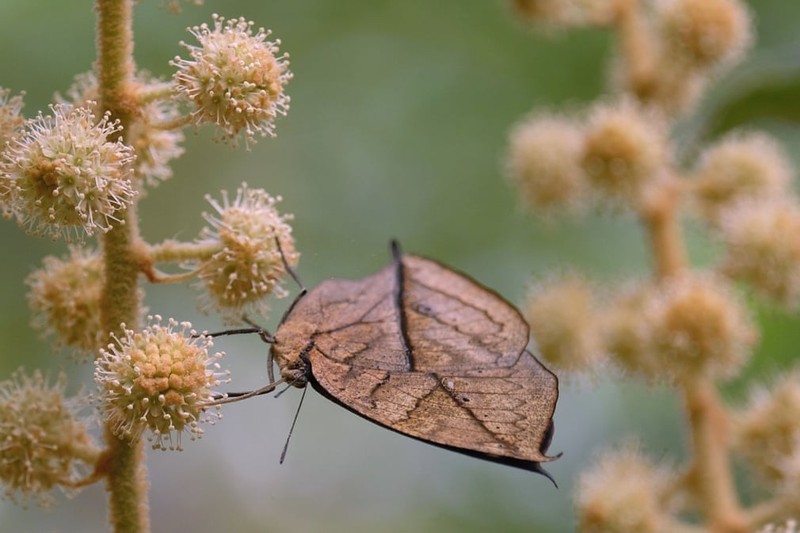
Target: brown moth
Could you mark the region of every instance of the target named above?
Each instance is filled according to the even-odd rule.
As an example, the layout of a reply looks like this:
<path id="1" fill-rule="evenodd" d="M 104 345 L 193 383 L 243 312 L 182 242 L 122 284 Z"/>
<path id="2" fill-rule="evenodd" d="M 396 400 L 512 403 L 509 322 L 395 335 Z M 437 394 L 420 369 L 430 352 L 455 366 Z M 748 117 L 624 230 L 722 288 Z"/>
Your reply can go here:
<path id="1" fill-rule="evenodd" d="M 424 442 L 483 459 L 537 472 L 553 480 L 540 464 L 558 458 L 545 455 L 553 434 L 553 416 L 558 396 L 558 379 L 526 349 L 530 330 L 518 311 L 500 296 L 470 278 L 432 260 L 401 253 L 397 244 L 392 242 L 393 262 L 377 273 L 360 280 L 331 279 L 300 295 L 284 316 L 272 340 L 271 355 L 286 382 L 300 388 L 310 383 L 316 391 L 347 409 L 375 423 Z"/>

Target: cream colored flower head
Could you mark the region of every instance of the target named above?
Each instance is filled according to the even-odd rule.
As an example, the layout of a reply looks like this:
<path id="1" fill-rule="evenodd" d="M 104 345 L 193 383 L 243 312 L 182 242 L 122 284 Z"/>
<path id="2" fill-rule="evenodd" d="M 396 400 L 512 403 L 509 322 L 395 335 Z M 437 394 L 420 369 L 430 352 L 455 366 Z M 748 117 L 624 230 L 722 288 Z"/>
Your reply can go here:
<path id="1" fill-rule="evenodd" d="M 44 505 L 52 501 L 51 490 L 57 487 L 64 489 L 72 486 L 93 463 L 99 452 L 88 432 L 86 424 L 76 416 L 76 403 L 64 396 L 66 378 L 62 375 L 55 383 L 49 383 L 42 373 L 36 370 L 31 376 L 18 371 L 9 380 L 0 382 L 0 444 L 0 480 L 5 488 L 5 495 L 11 499 L 26 501 L 31 498 L 35 498 Z"/>
<path id="2" fill-rule="evenodd" d="M 182 155 L 184 151 L 180 144 L 184 141 L 184 134 L 180 129 L 159 127 L 163 124 L 176 120 L 180 115 L 178 102 L 173 98 L 143 101 L 136 115 L 129 125 L 129 130 L 126 136 L 137 156 L 133 164 L 133 176 L 137 184 L 143 183 L 152 188 L 172 176 L 171 162 Z M 76 75 L 73 83 L 66 92 L 66 98 L 56 95 L 56 99 L 62 103 L 79 107 L 87 107 L 96 112 L 98 108 L 96 102 L 99 98 L 97 77 L 92 71 Z M 145 92 L 151 87 L 156 87 L 163 82 L 145 71 L 139 71 L 134 81 L 137 93 Z"/>
<path id="3" fill-rule="evenodd" d="M 182 435 L 187 432 L 192 440 L 200 437 L 203 431 L 199 423 L 212 422 L 221 417 L 216 408 L 208 406 L 215 398 L 213 388 L 227 381 L 227 373 L 221 370 L 218 362 L 223 353 L 208 354 L 212 343 L 211 338 L 196 332 L 187 321 L 180 323 L 170 318 L 165 326 L 160 316 L 148 317 L 149 324 L 139 332 L 125 328 L 122 338 L 114 336 L 114 342 L 104 349 L 96 362 L 95 379 L 101 389 L 101 409 L 108 424 L 118 436 L 134 441 L 140 439 L 145 430 L 149 430 L 154 449 L 182 449 Z"/>
<path id="4" fill-rule="evenodd" d="M 81 241 L 84 237 L 109 230 L 113 223 L 120 220 L 119 212 L 125 209 L 133 202 L 136 192 L 130 180 L 133 150 L 119 139 L 113 142 L 107 140 L 122 129 L 116 122 L 110 122 L 107 115 L 98 120 L 94 113 L 87 108 L 53 105 L 51 115 L 40 115 L 26 122 L 25 133 L 11 142 L 3 154 L 0 170 L 7 192 L 3 198 L 20 224 L 33 233 Z"/>
<path id="5" fill-rule="evenodd" d="M 101 301 L 102 289 L 105 278 L 102 257 L 88 249 L 72 247 L 68 257 L 61 259 L 51 256 L 45 257 L 41 268 L 34 271 L 25 279 L 29 287 L 28 302 L 33 314 L 33 325 L 47 335 L 54 337 L 56 346 L 65 346 L 77 350 L 81 355 L 93 354 L 99 349 L 108 334 L 102 330 L 101 311 Z"/>
<path id="6" fill-rule="evenodd" d="M 256 135 L 274 136 L 274 122 L 277 116 L 287 114 L 290 100 L 283 89 L 293 75 L 288 69 L 288 55 L 279 53 L 280 42 L 267 40 L 271 33 L 261 28 L 254 34 L 253 23 L 242 18 L 227 20 L 215 14 L 213 28 L 205 24 L 188 29 L 198 41 L 199 46 L 182 43 L 189 53 L 189 59 L 176 57 L 172 63 L 177 69 L 174 78 L 177 93 L 193 103 L 192 119 L 197 124 L 211 122 L 221 128 L 226 139 L 235 141 L 240 134 L 249 142 L 254 142 Z"/>
<path id="7" fill-rule="evenodd" d="M 204 213 L 204 217 L 211 226 L 202 229 L 198 243 L 212 251 L 212 255 L 201 264 L 199 275 L 211 305 L 231 321 L 236 321 L 246 312 L 253 311 L 265 314 L 269 307 L 264 299 L 268 296 L 284 297 L 287 293 L 281 286 L 283 278 L 287 273 L 286 265 L 295 266 L 300 256 L 295 247 L 291 227 L 287 222 L 293 217 L 278 212 L 275 206 L 281 199 L 271 196 L 261 189 L 253 189 L 244 184 L 237 190 L 235 199 L 231 201 L 224 190 L 221 204 L 210 197 L 207 198 L 217 213 Z"/>

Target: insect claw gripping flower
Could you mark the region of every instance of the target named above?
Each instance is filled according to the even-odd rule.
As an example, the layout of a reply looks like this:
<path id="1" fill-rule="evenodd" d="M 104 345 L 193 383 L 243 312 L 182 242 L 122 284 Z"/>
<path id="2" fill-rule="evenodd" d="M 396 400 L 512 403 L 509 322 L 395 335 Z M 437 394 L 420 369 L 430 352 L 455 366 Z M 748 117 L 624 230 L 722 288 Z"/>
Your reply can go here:
<path id="1" fill-rule="evenodd" d="M 197 125 L 207 122 L 215 123 L 223 130 L 226 138 L 235 141 L 239 134 L 243 132 L 246 142 L 254 141 L 256 134 L 274 136 L 274 121 L 277 115 L 285 115 L 289 107 L 289 98 L 283 89 L 292 76 L 288 69 L 288 54 L 279 55 L 279 41 L 267 41 L 270 33 L 261 28 L 253 35 L 253 23 L 242 18 L 227 20 L 214 14 L 214 28 L 204 24 L 189 29 L 201 45 L 195 46 L 181 43 L 189 52 L 191 59 L 176 57 L 171 64 L 177 68 L 174 78 L 177 92 L 192 102 L 196 106 L 191 118 Z"/>
<path id="2" fill-rule="evenodd" d="M 182 434 L 188 431 L 193 441 L 202 435 L 201 422 L 213 422 L 221 416 L 216 406 L 213 412 L 208 412 L 209 404 L 214 398 L 211 388 L 227 381 L 227 372 L 221 370 L 218 361 L 224 354 L 220 353 L 209 355 L 208 350 L 213 344 L 211 338 L 193 330 L 190 323 L 169 319 L 166 325 L 162 325 L 162 319 L 159 315 L 148 317 L 149 326 L 138 332 L 125 328 L 123 338 L 114 336 L 114 342 L 104 349 L 96 363 L 95 380 L 101 388 L 104 416 L 117 436 L 137 441 L 147 428 L 153 433 L 150 437 L 154 449 L 182 449 Z"/>
<path id="3" fill-rule="evenodd" d="M 108 231 L 113 221 L 118 221 L 116 213 L 131 204 L 136 193 L 130 179 L 130 164 L 134 158 L 132 149 L 120 140 L 109 142 L 106 138 L 122 130 L 117 122 L 110 122 L 107 114 L 98 121 L 90 109 L 56 104 L 51 107 L 52 115 L 39 115 L 27 122 L 25 133 L 8 144 L 0 164 L 0 172 L 8 192 L 3 194 L 7 209 L 15 215 L 19 223 L 34 233 L 80 240 L 99 231 Z"/>

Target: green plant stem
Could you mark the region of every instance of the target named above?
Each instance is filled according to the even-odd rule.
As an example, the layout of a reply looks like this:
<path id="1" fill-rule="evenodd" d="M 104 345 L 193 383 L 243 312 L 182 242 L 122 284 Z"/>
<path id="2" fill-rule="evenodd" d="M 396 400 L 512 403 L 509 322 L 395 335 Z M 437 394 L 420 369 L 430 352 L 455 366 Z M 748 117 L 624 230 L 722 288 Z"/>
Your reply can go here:
<path id="1" fill-rule="evenodd" d="M 103 110 L 111 112 L 112 118 L 120 121 L 123 136 L 128 132 L 135 109 L 135 99 L 131 94 L 134 73 L 132 19 L 133 0 L 96 0 L 98 58 L 96 66 L 99 83 L 100 105 Z M 119 215 L 120 220 L 103 237 L 103 249 L 106 280 L 102 298 L 102 322 L 105 330 L 122 336 L 122 323 L 135 330 L 139 325 L 140 306 L 138 286 L 139 269 L 134 246 L 138 239 L 138 222 L 135 204 Z M 112 428 L 106 426 L 104 435 L 107 446 L 103 471 L 106 477 L 109 496 L 109 516 L 113 530 L 117 533 L 145 533 L 150 531 L 147 497 L 147 477 L 142 442 L 119 438 L 113 434 Z"/>

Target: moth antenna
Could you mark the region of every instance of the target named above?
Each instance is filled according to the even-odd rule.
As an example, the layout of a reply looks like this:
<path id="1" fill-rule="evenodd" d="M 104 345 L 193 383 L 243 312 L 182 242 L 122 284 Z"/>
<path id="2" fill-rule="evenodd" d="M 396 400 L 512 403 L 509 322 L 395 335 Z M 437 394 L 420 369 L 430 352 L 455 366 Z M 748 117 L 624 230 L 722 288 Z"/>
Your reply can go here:
<path id="1" fill-rule="evenodd" d="M 256 390 L 245 392 L 233 392 L 218 394 L 214 394 L 214 399 L 206 404 L 208 406 L 213 406 L 233 403 L 257 396 L 269 393 L 275 390 L 280 383 L 285 383 L 285 379 L 281 377 L 278 381 L 272 382 Z"/>
<path id="2" fill-rule="evenodd" d="M 276 236 L 275 238 L 276 244 L 282 260 L 284 267 L 293 279 L 300 289 L 303 294 L 307 292 L 306 288 L 293 268 L 289 265 L 282 248 L 279 238 Z"/>
<path id="3" fill-rule="evenodd" d="M 306 386 L 303 390 L 299 404 L 294 416 L 287 438 L 280 457 L 279 464 L 283 464 L 288 450 L 288 446 L 296 423 L 298 419 L 299 413 L 303 403 L 307 389 Z"/>
<path id="4" fill-rule="evenodd" d="M 250 332 L 254 333 L 258 333 L 260 338 L 267 344 L 274 344 L 275 340 L 274 336 L 265 328 L 259 325 L 253 321 L 246 315 L 242 316 L 242 321 L 253 327 Z"/>

